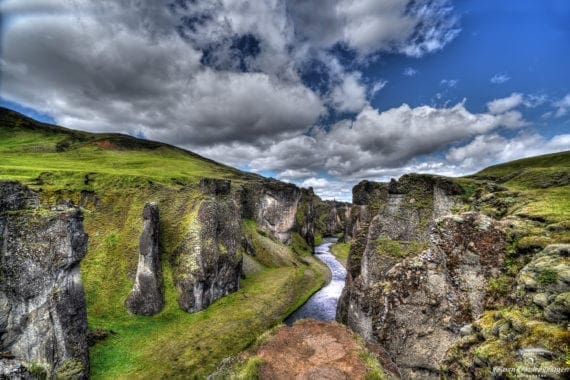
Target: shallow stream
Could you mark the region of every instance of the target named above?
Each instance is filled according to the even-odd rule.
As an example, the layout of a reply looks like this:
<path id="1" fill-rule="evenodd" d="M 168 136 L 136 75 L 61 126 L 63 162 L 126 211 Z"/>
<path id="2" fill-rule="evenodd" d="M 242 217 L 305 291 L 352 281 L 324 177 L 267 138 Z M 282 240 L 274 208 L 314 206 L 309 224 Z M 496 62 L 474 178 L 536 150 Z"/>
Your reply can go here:
<path id="1" fill-rule="evenodd" d="M 297 320 L 307 318 L 311 318 L 319 320 L 330 321 L 335 320 L 337 304 L 342 291 L 345 285 L 346 275 L 346 270 L 343 266 L 330 251 L 330 247 L 336 242 L 337 238 L 325 238 L 323 243 L 315 248 L 315 256 L 327 265 L 332 273 L 332 277 L 330 282 L 318 291 L 303 305 L 289 316 L 285 321 L 286 325 L 291 325 Z"/>

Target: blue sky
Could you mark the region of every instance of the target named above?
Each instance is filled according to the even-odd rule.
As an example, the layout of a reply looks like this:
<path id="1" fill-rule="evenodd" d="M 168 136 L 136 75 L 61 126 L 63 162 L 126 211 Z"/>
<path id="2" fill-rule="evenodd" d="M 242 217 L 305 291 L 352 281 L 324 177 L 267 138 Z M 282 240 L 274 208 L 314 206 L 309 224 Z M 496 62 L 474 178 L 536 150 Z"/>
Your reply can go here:
<path id="1" fill-rule="evenodd" d="M 118 3 L 110 0 L 2 0 L 0 6 L 3 17 L 2 30 L 0 104 L 39 119 L 79 130 L 120 132 L 175 144 L 222 162 L 315 189 L 322 197 L 350 200 L 351 187 L 361 179 L 386 180 L 412 171 L 454 175 L 469 174 L 495 163 L 570 148 L 570 2 L 563 0 L 528 1 L 448 0 L 344 0 L 326 1 L 277 0 L 198 2 L 175 0 L 168 3 L 148 1 Z"/>

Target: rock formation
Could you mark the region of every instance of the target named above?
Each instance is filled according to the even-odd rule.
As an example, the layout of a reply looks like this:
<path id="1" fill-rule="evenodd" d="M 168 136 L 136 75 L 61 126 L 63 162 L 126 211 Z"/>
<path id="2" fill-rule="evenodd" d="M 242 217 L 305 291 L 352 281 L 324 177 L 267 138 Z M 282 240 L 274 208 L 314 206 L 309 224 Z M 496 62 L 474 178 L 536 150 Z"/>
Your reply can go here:
<path id="1" fill-rule="evenodd" d="M 201 195 L 195 208 L 195 214 L 188 222 L 183 243 L 175 252 L 173 263 L 175 268 L 174 281 L 179 294 L 178 302 L 181 308 L 189 312 L 200 311 L 217 299 L 238 289 L 242 270 L 242 252 L 255 255 L 253 246 L 242 233 L 241 223 L 244 218 L 255 221 L 258 228 L 273 239 L 288 246 L 292 243 L 292 235 L 297 232 L 311 248 L 314 243 L 314 215 L 313 202 L 315 197 L 312 190 L 300 189 L 291 184 L 270 180 L 233 185 L 229 180 L 205 178 L 200 181 Z"/>
<path id="2" fill-rule="evenodd" d="M 78 265 L 86 252 L 87 236 L 83 231 L 81 214 L 75 209 L 62 206 L 50 209 L 39 208 L 38 196 L 21 184 L 11 182 L 0 184 L 0 350 L 3 354 L 0 360 L 0 377 L 27 376 L 24 365 L 38 376 L 86 378 L 89 371 L 88 352 L 86 340 L 87 324 L 85 299 Z"/>
<path id="3" fill-rule="evenodd" d="M 340 302 L 337 318 L 362 335 L 366 340 L 383 344 L 406 377 L 439 378 L 439 367 L 448 349 L 459 338 L 461 327 L 480 316 L 486 304 L 485 286 L 490 278 L 497 275 L 503 264 L 506 242 L 506 234 L 501 224 L 477 213 L 467 213 L 457 216 L 446 216 L 454 203 L 453 196 L 461 193 L 461 189 L 451 181 L 431 176 L 410 175 L 388 184 L 361 183 L 353 189 L 359 212 L 356 231 L 349 258 L 347 285 Z"/>
<path id="4" fill-rule="evenodd" d="M 524 294 L 524 299 L 541 308 L 544 312 L 544 316 L 547 321 L 555 323 L 562 323 L 567 322 L 570 318 L 570 244 L 559 244 L 548 246 L 541 252 L 533 257 L 532 261 L 523 268 L 519 274 L 517 280 L 517 289 L 520 294 Z"/>
<path id="5" fill-rule="evenodd" d="M 259 228 L 266 231 L 275 239 L 287 245 L 291 244 L 291 234 L 296 226 L 296 216 L 298 208 L 302 195 L 302 190 L 292 184 L 271 180 L 264 181 L 245 184 L 243 188 L 242 198 L 243 206 L 243 218 L 255 220 Z"/>
<path id="6" fill-rule="evenodd" d="M 349 203 L 327 200 L 325 201 L 321 201 L 317 203 L 317 214 L 318 224 L 316 227 L 319 232 L 324 236 L 333 236 L 339 234 L 345 234 L 345 229 L 351 215 L 352 206 Z"/>
<path id="7" fill-rule="evenodd" d="M 161 273 L 159 252 L 159 210 L 157 205 L 153 203 L 147 203 L 144 208 L 143 213 L 143 219 L 144 227 L 139 242 L 139 257 L 137 271 L 134 286 L 126 301 L 127 308 L 134 314 L 147 315 L 152 315 L 157 313 L 162 309 L 164 302 Z"/>
<path id="8" fill-rule="evenodd" d="M 241 221 L 239 203 L 235 195 L 231 193 L 229 181 L 209 179 L 207 184 L 202 180 L 201 188 L 204 197 L 199 202 L 195 219 L 188 225 L 185 239 L 182 245 L 175 254 L 175 285 L 179 293 L 178 303 L 182 309 L 188 312 L 193 312 L 201 310 L 217 299 L 238 289 L 242 270 L 242 261 L 241 252 L 237 250 L 241 244 Z"/>

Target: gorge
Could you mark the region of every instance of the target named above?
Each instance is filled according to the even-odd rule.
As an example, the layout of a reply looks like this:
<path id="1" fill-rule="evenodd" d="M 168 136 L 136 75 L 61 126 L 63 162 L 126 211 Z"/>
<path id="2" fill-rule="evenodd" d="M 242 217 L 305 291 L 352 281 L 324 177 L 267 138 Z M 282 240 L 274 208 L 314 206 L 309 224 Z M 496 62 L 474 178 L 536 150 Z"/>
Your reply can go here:
<path id="1" fill-rule="evenodd" d="M 233 169 L 172 146 L 115 134 L 98 135 L 42 124 L 5 109 L 0 109 L 0 264 L 0 377 L 99 378 L 143 378 L 229 376 L 280 373 L 279 360 L 302 360 L 302 347 L 312 346 L 311 359 L 327 354 L 316 349 L 325 341 L 337 357 L 334 366 L 321 361 L 318 368 L 299 368 L 297 373 L 334 374 L 333 378 L 371 373 L 388 378 L 490 377 L 494 367 L 520 366 L 530 359 L 543 368 L 566 368 L 570 284 L 568 194 L 570 183 L 570 154 L 566 152 L 491 167 L 470 177 L 454 178 L 410 173 L 388 183 L 363 181 L 354 186 L 352 203 L 323 201 L 309 189 Z M 328 251 L 337 240 L 350 245 L 346 271 Z M 308 316 L 344 323 L 350 330 L 333 323 L 294 320 Z M 285 342 L 295 337 L 299 352 L 287 352 Z M 273 328 L 284 320 L 294 326 Z M 340 344 L 352 351 L 332 350 Z"/>

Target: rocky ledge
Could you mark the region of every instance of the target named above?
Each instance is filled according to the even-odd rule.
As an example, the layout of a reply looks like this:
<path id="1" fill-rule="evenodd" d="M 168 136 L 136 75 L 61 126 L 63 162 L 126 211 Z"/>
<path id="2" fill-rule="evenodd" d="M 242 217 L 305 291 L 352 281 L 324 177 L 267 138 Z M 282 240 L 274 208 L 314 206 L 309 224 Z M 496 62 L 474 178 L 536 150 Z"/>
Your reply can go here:
<path id="1" fill-rule="evenodd" d="M 88 351 L 86 339 L 87 328 L 86 307 L 79 267 L 80 261 L 86 253 L 87 237 L 83 230 L 81 215 L 77 209 L 64 206 L 47 209 L 39 207 L 38 196 L 26 187 L 14 182 L 0 182 L 0 353 L 0 378 L 27 377 L 87 378 L 89 371 Z"/>

